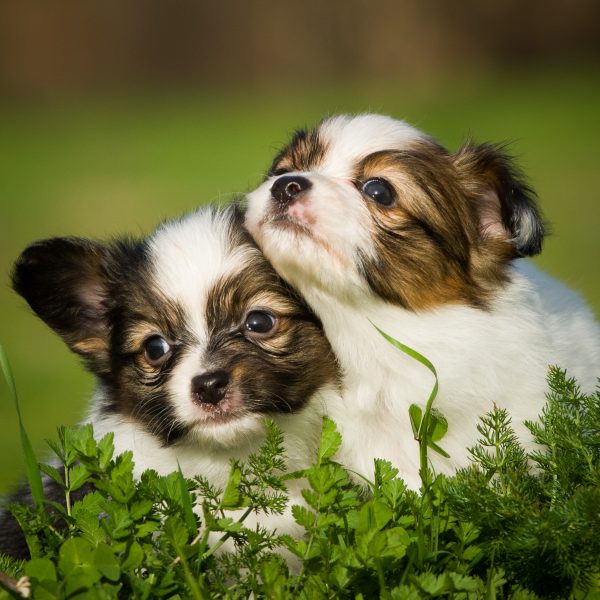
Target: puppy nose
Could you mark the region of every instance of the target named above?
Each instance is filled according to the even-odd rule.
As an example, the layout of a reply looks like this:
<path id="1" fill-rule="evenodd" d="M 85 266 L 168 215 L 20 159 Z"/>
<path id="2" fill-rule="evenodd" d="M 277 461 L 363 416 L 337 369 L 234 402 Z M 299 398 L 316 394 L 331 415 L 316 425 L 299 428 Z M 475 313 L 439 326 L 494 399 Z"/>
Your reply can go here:
<path id="1" fill-rule="evenodd" d="M 284 205 L 290 203 L 302 193 L 310 189 L 312 184 L 307 178 L 297 175 L 285 175 L 278 178 L 271 187 L 271 192 L 272 198 L 280 204 Z"/>
<path id="2" fill-rule="evenodd" d="M 229 376 L 227 372 L 222 370 L 217 370 L 197 376 L 192 379 L 192 394 L 198 402 L 214 405 L 218 404 L 220 400 L 224 397 L 229 381 Z"/>

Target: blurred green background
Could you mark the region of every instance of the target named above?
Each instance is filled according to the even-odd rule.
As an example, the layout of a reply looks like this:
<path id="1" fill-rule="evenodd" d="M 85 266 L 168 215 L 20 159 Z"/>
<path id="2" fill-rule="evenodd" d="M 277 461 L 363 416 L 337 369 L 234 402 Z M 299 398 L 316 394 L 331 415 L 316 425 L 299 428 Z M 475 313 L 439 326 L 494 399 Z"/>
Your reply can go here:
<path id="1" fill-rule="evenodd" d="M 60 423 L 76 423 L 83 415 L 94 383 L 59 339 L 31 314 L 9 286 L 10 267 L 21 250 L 33 240 L 56 235 L 108 237 L 123 233 L 144 234 L 161 220 L 208 202 L 221 202 L 258 184 L 273 155 L 294 129 L 336 112 L 378 111 L 406 119 L 455 149 L 467 135 L 481 141 L 508 141 L 537 192 L 553 233 L 536 263 L 583 293 L 596 311 L 600 311 L 600 234 L 600 173 L 597 148 L 600 137 L 600 18 L 597 1 L 533 2 L 524 7 L 516 2 L 459 3 L 371 2 L 367 12 L 359 1 L 308 2 L 301 6 L 267 2 L 245 3 L 232 1 L 210 6 L 183 0 L 171 2 L 125 0 L 121 3 L 6 0 L 0 8 L 0 337 L 13 366 L 27 428 L 40 454 Z M 0 491 L 6 490 L 22 473 L 16 416 L 5 385 L 0 383 Z"/>

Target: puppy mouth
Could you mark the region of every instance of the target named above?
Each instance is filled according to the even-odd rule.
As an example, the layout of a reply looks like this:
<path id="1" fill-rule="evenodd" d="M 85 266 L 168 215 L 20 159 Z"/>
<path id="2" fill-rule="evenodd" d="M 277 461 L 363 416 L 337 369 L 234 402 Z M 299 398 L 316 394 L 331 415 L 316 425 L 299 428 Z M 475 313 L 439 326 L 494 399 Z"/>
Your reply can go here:
<path id="1" fill-rule="evenodd" d="M 223 424 L 232 422 L 239 419 L 246 414 L 245 411 L 237 411 L 233 412 L 220 409 L 217 407 L 213 407 L 209 409 L 202 409 L 203 414 L 202 417 L 193 422 L 194 426 L 210 426 Z"/>
<path id="2" fill-rule="evenodd" d="M 290 203 L 283 204 L 271 198 L 271 204 L 265 213 L 263 218 L 260 223 L 261 226 L 270 225 L 280 230 L 284 230 L 307 237 L 316 238 L 314 227 L 316 224 L 316 219 L 311 210 L 311 208 L 303 198 L 299 198 Z"/>
<path id="3" fill-rule="evenodd" d="M 312 218 L 312 222 L 308 222 L 304 219 L 300 220 L 287 212 L 279 211 L 273 211 L 262 220 L 259 225 L 263 229 L 267 224 L 279 231 L 285 231 L 292 234 L 294 240 L 300 244 L 307 239 L 311 244 L 325 252 L 339 262 L 344 263 L 340 255 L 327 239 L 317 234 L 313 226 L 315 222 Z"/>
<path id="4" fill-rule="evenodd" d="M 309 224 L 298 219 L 287 213 L 278 212 L 263 222 L 268 223 L 278 228 L 290 231 L 297 234 L 301 234 L 313 238 L 315 238 L 314 234 Z"/>
<path id="5" fill-rule="evenodd" d="M 198 416 L 193 422 L 193 426 L 209 426 L 232 422 L 248 414 L 248 412 L 244 407 L 243 403 L 237 394 L 231 394 L 227 393 L 222 399 L 215 403 L 204 402 L 198 401 L 195 397 L 193 400 Z"/>

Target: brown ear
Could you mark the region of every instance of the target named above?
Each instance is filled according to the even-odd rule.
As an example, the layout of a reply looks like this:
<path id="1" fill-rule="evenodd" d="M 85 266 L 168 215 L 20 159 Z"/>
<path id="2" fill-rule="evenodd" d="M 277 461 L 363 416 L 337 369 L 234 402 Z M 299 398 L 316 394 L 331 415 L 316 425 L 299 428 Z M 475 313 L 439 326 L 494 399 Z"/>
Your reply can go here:
<path id="1" fill-rule="evenodd" d="M 533 256 L 541 251 L 545 230 L 543 220 L 537 207 L 535 194 L 525 181 L 522 175 L 502 146 L 491 144 L 476 145 L 468 141 L 454 156 L 455 165 L 463 177 L 463 184 L 476 202 L 480 220 L 480 229 L 483 236 L 495 238 L 502 237 L 511 244 L 514 249 L 515 256 Z"/>
<path id="2" fill-rule="evenodd" d="M 13 289 L 25 299 L 40 318 L 60 335 L 73 351 L 85 357 L 91 370 L 99 374 L 106 369 L 108 362 L 109 326 L 107 314 L 109 309 L 108 282 L 110 256 L 109 247 L 103 244 L 76 238 L 53 238 L 32 244 L 21 255 L 15 264 L 12 276 Z"/>

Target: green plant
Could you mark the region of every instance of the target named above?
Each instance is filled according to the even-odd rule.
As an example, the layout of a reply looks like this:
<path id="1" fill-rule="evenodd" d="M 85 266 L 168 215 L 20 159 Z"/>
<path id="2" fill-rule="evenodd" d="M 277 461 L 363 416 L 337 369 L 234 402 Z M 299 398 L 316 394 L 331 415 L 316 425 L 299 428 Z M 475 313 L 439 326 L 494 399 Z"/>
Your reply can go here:
<path id="1" fill-rule="evenodd" d="M 0 598 L 17 597 L 16 578 L 26 575 L 34 598 L 365 598 L 502 598 L 518 600 L 541 598 L 600 599 L 600 393 L 585 396 L 562 370 L 550 369 L 548 403 L 537 423 L 528 424 L 540 447 L 528 456 L 518 444 L 505 411 L 496 409 L 481 419 L 479 443 L 471 450 L 473 464 L 452 477 L 436 476 L 427 469 L 420 494 L 408 489 L 388 462 L 377 460 L 373 482 L 358 484 L 334 459 L 342 439 L 333 422 L 325 419 L 314 466 L 302 472 L 286 473 L 281 432 L 269 421 L 264 447 L 244 463 L 232 461 L 229 483 L 220 491 L 201 477 L 186 480 L 179 471 L 163 477 L 150 470 L 135 480 L 131 453 L 114 456 L 111 435 L 95 441 L 91 425 L 77 429 L 59 428 L 58 440 L 50 445 L 64 467 L 41 466 L 44 473 L 64 490 L 64 502 L 12 507 L 27 537 L 33 558 L 23 564 L 3 557 L 0 564 L 8 579 L 0 580 Z M 287 507 L 286 482 L 293 478 L 305 480 L 304 505 L 291 507 L 293 516 L 306 532 L 298 539 L 245 525 L 251 511 L 280 513 Z M 73 499 L 85 484 L 91 491 L 80 500 Z M 426 436 L 420 436 L 421 448 L 428 443 Z"/>

